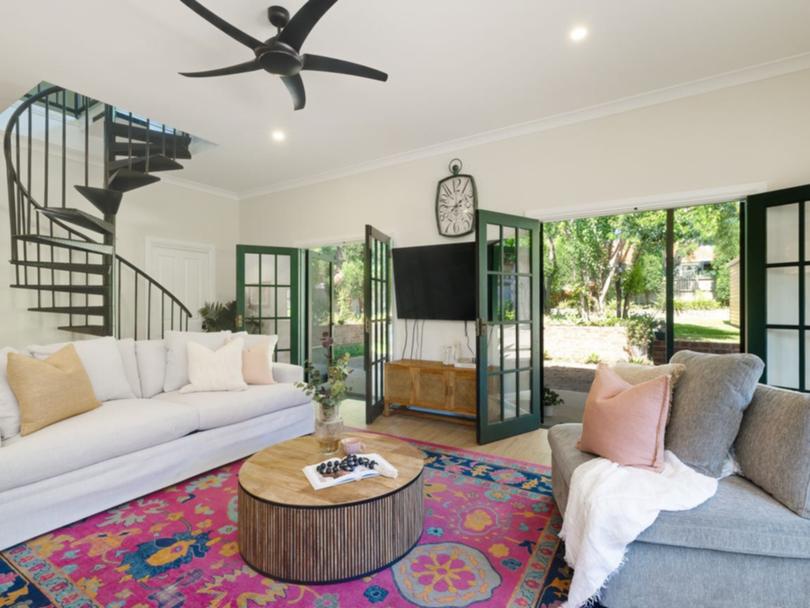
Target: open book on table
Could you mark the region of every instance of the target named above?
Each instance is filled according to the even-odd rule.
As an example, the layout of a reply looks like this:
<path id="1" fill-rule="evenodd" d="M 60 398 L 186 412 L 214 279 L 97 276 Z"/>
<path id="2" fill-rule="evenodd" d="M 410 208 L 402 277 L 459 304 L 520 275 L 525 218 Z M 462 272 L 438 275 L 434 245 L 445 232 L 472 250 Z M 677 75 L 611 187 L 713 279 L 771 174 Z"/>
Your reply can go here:
<path id="1" fill-rule="evenodd" d="M 352 472 L 339 470 L 331 475 L 319 473 L 317 469 L 320 464 L 331 462 L 339 462 L 343 459 L 339 457 L 332 457 L 321 462 L 304 467 L 303 471 L 312 486 L 315 490 L 319 490 L 378 476 L 382 474 L 377 470 L 361 465 L 356 466 Z M 368 454 L 356 454 L 357 458 L 366 458 L 370 461 L 376 461 L 380 465 L 384 465 L 391 466 L 386 459 L 376 453 L 370 453 Z"/>

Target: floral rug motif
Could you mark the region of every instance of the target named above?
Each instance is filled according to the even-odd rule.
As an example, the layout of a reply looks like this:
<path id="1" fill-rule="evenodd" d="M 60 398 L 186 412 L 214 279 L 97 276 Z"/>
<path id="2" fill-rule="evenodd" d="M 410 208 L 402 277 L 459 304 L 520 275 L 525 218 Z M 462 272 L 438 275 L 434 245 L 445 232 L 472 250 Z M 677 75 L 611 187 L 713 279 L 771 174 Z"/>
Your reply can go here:
<path id="1" fill-rule="evenodd" d="M 290 607 L 303 608 L 375 608 L 557 607 L 566 598 L 571 572 L 562 561 L 561 544 L 557 536 L 562 521 L 552 499 L 549 468 L 437 445 L 413 442 L 425 452 L 425 529 L 417 547 L 391 567 L 370 576 L 343 584 L 303 586 L 278 582 L 256 573 L 241 560 L 237 544 L 237 475 L 242 462 L 233 463 L 22 544 L 0 554 L 0 608 L 173 608 L 206 606 L 216 608 Z"/>

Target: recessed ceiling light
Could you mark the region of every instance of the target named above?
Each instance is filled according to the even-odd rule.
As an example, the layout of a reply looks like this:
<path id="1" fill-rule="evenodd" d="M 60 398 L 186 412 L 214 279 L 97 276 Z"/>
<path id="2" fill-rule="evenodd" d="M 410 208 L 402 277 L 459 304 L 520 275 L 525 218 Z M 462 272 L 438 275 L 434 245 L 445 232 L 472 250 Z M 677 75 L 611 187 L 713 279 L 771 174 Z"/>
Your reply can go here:
<path id="1" fill-rule="evenodd" d="M 587 27 L 583 26 L 575 26 L 570 32 L 569 36 L 572 41 L 576 42 L 580 42 L 584 40 L 588 37 L 589 31 Z"/>
<path id="2" fill-rule="evenodd" d="M 274 130 L 271 135 L 272 138 L 274 142 L 280 143 L 285 141 L 286 139 L 286 134 L 284 131 L 278 130 Z"/>

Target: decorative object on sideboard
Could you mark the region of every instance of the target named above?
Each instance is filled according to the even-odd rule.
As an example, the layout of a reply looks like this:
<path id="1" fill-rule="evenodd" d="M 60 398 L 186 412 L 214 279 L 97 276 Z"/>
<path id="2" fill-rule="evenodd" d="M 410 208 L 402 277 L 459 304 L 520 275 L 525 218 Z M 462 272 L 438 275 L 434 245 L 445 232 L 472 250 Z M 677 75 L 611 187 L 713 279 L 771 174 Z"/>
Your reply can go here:
<path id="1" fill-rule="evenodd" d="M 324 349 L 328 354 L 328 364 L 325 377 L 321 371 L 313 366 L 312 362 L 308 361 L 305 367 L 307 378 L 306 382 L 299 382 L 296 386 L 304 391 L 317 405 L 314 434 L 319 443 L 322 453 L 329 456 L 337 452 L 343 431 L 343 421 L 340 415 L 340 405 L 348 393 L 347 378 L 352 371 L 349 367 L 350 354 L 346 353 L 335 360 L 331 355 L 332 351 L 333 339 L 326 331 L 322 337 L 321 343 Z"/>
<path id="2" fill-rule="evenodd" d="M 281 77 L 293 100 L 295 110 L 303 109 L 306 104 L 306 95 L 303 81 L 300 72 L 307 70 L 342 74 L 385 82 L 389 78 L 386 73 L 366 66 L 334 58 L 300 53 L 303 44 L 313 28 L 329 9 L 335 4 L 336 0 L 310 0 L 291 18 L 288 10 L 280 6 L 269 6 L 268 15 L 270 23 L 277 28 L 277 35 L 263 41 L 255 38 L 233 26 L 194 0 L 180 0 L 189 8 L 220 30 L 253 51 L 255 58 L 249 61 L 231 66 L 206 71 L 180 74 L 187 77 L 209 77 L 231 75 L 262 70 Z"/>
<path id="3" fill-rule="evenodd" d="M 474 178 L 468 174 L 460 174 L 464 163 L 459 159 L 453 159 L 449 166 L 452 175 L 439 181 L 437 189 L 435 208 L 437 227 L 440 235 L 448 237 L 460 237 L 471 234 L 475 228 L 475 218 L 478 202 L 477 188 Z"/>

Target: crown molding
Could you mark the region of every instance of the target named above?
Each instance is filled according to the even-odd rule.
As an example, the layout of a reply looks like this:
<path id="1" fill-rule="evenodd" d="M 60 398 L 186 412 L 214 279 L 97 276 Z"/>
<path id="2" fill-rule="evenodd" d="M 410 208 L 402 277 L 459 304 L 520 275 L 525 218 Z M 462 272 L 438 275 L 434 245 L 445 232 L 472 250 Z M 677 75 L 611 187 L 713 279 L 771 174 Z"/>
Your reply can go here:
<path id="1" fill-rule="evenodd" d="M 244 200 L 300 188 L 431 157 L 449 154 L 481 145 L 524 136 L 643 108 L 810 69 L 810 52 L 740 69 L 721 74 L 596 105 L 539 119 L 444 142 L 314 175 L 304 178 L 282 181 L 260 188 L 238 193 L 238 199 Z"/>
<path id="2" fill-rule="evenodd" d="M 525 211 L 525 216 L 547 222 L 638 212 L 667 209 L 679 207 L 718 203 L 742 199 L 751 195 L 768 191 L 769 187 L 767 182 L 754 182 L 695 190 L 597 202 L 593 201 L 575 204 Z"/>
<path id="3" fill-rule="evenodd" d="M 213 195 L 235 201 L 240 201 L 241 197 L 235 192 L 203 183 L 173 176 L 161 175 L 161 182 L 192 190 Z"/>

